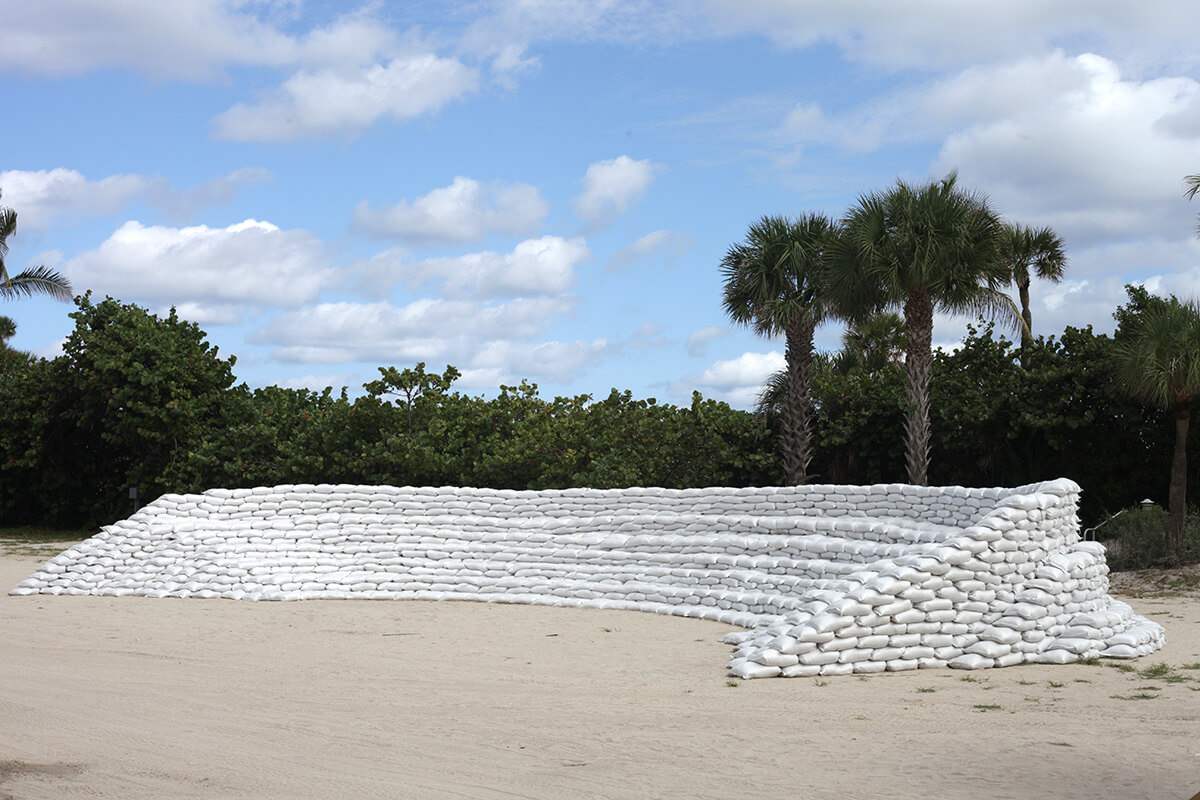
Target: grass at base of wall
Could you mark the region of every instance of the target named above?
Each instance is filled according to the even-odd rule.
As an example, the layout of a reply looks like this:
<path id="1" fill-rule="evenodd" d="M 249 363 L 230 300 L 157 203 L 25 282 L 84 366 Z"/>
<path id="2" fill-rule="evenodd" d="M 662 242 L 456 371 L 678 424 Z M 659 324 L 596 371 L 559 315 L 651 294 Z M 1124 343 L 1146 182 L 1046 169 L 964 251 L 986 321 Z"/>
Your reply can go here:
<path id="1" fill-rule="evenodd" d="M 0 527 L 0 540 L 29 543 L 70 542 L 83 540 L 91 536 L 96 532 L 91 530 L 59 529 L 36 526 L 19 526 L 17 527 Z"/>
<path id="2" fill-rule="evenodd" d="M 0 527 L 0 555 L 30 556 L 45 559 L 53 557 L 71 544 L 87 539 L 96 532 L 91 530 L 59 529 L 34 526 L 21 526 L 17 527 Z"/>

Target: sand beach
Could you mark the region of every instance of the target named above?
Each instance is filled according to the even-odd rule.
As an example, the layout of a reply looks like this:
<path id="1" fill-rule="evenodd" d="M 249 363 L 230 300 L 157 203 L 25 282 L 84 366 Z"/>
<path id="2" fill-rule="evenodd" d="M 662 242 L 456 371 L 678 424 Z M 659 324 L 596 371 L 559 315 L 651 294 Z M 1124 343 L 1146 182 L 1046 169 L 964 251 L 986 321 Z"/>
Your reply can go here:
<path id="1" fill-rule="evenodd" d="M 1190 798 L 1200 790 L 1200 668 L 1200 631 L 1200 598 L 1192 588 L 1157 597 L 1150 582 L 1114 581 L 1114 594 L 1167 629 L 1167 646 L 1149 658 L 1098 665 L 1034 665 L 969 672 L 945 669 L 819 679 L 731 681 L 723 669 L 731 649 L 717 640 L 732 628 L 718 623 L 632 612 L 477 603 L 331 600 L 282 603 L 171 599 L 0 595 L 0 798 L 565 798 L 1088 798 Z M 0 557 L 0 589 L 7 591 L 44 562 L 45 554 L 11 548 Z"/>

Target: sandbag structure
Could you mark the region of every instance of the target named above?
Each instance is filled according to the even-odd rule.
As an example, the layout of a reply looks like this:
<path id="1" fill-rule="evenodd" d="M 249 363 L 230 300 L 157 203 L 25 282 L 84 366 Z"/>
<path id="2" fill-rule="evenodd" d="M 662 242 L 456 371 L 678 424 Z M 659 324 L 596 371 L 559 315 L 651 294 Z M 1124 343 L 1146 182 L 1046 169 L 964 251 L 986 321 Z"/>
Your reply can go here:
<path id="1" fill-rule="evenodd" d="M 304 485 L 212 490 L 196 495 L 166 495 L 50 560 L 9 593 L 269 600 L 342 599 L 454 599 L 636 610 L 714 620 L 744 628 L 722 639 L 736 648 L 728 672 L 740 678 L 830 675 L 942 667 L 972 669 L 1030 663 L 1067 663 L 1088 657 L 1132 658 L 1160 649 L 1164 630 L 1109 596 L 1103 546 L 1079 539 L 1078 486 L 1066 479 L 1007 489 L 889 485 L 682 489 L 639 488 L 525 491 L 446 487 Z"/>

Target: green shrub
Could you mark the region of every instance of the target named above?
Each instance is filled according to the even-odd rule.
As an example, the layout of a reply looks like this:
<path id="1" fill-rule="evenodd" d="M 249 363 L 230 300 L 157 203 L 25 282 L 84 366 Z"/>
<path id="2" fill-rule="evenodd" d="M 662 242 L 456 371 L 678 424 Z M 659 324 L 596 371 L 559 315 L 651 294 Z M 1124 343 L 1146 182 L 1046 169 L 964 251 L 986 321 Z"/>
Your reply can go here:
<path id="1" fill-rule="evenodd" d="M 1189 508 L 1184 531 L 1184 546 L 1176 559 L 1168 557 L 1166 546 L 1166 510 L 1156 505 L 1147 508 L 1135 507 L 1124 510 L 1096 528 L 1095 537 L 1107 547 L 1107 562 L 1111 570 L 1116 571 L 1178 566 L 1200 562 L 1200 510 L 1194 507 Z"/>

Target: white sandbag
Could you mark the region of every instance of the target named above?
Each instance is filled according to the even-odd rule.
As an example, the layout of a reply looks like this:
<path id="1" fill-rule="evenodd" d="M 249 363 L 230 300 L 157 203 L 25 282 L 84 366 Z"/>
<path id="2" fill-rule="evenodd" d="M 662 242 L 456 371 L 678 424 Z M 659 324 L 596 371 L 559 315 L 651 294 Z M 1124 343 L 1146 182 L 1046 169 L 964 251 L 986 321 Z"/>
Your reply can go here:
<path id="1" fill-rule="evenodd" d="M 797 664 L 797 665 L 782 668 L 781 673 L 782 677 L 812 677 L 820 674 L 822 667 L 819 665 L 813 665 Z"/>
<path id="2" fill-rule="evenodd" d="M 972 670 L 992 667 L 994 663 L 993 659 L 987 658 L 978 654 L 964 654 L 951 659 L 947 661 L 947 666 L 953 669 L 959 669 Z"/>
<path id="3" fill-rule="evenodd" d="M 1062 649 L 1053 649 L 1034 655 L 1027 656 L 1027 660 L 1035 663 L 1062 664 L 1073 663 L 1078 660 L 1078 655 L 1068 650 Z"/>
<path id="4" fill-rule="evenodd" d="M 781 667 L 764 665 L 745 660 L 739 659 L 729 663 L 729 674 L 735 677 L 746 679 L 773 677 L 780 675 L 782 671 Z"/>
<path id="5" fill-rule="evenodd" d="M 966 648 L 966 654 L 977 654 L 987 659 L 995 659 L 1012 652 L 1012 646 L 993 641 L 985 640 L 981 640 Z"/>
<path id="6" fill-rule="evenodd" d="M 799 659 L 797 655 L 793 654 L 784 654 L 772 649 L 769 649 L 757 654 L 753 659 L 758 663 L 769 666 L 780 667 L 792 666 L 799 663 Z"/>

